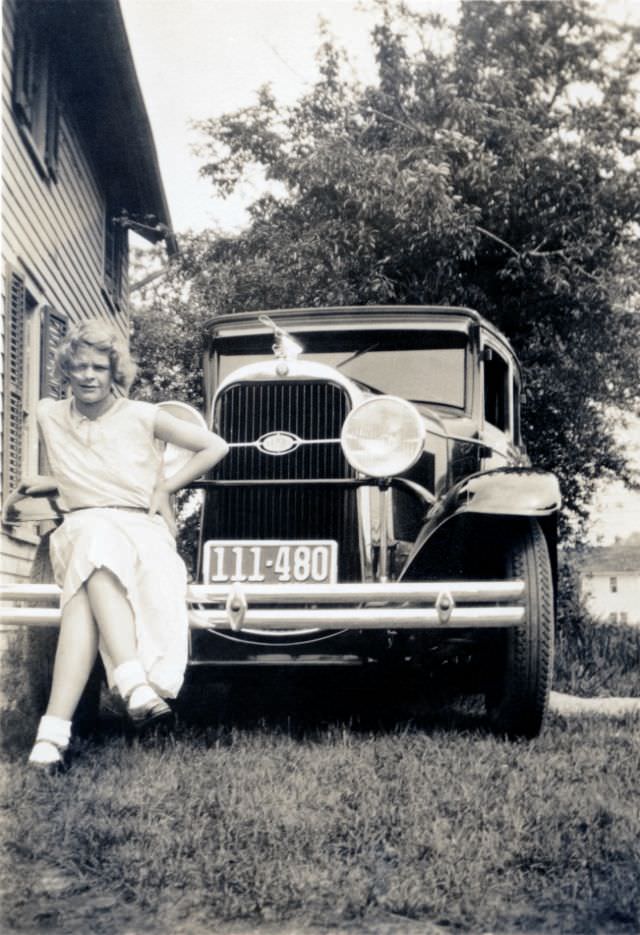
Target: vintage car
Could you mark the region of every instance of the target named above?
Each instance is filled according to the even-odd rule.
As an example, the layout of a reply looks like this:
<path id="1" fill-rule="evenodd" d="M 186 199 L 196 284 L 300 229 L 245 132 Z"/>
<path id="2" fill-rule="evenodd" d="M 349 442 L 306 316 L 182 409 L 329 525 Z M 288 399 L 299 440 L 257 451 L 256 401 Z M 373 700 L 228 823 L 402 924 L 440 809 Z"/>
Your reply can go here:
<path id="1" fill-rule="evenodd" d="M 554 475 L 531 468 L 520 435 L 520 367 L 506 338 L 475 311 L 465 308 L 414 306 L 369 306 L 275 310 L 218 316 L 207 325 L 208 349 L 204 363 L 207 423 L 227 440 L 231 452 L 209 476 L 191 486 L 205 490 L 199 526 L 198 578 L 189 588 L 192 666 L 349 662 L 355 665 L 391 664 L 426 673 L 434 659 L 473 658 L 492 727 L 502 735 L 534 737 L 540 731 L 547 706 L 552 674 L 556 570 L 556 525 L 561 495 Z M 184 406 L 185 418 L 202 418 Z"/>

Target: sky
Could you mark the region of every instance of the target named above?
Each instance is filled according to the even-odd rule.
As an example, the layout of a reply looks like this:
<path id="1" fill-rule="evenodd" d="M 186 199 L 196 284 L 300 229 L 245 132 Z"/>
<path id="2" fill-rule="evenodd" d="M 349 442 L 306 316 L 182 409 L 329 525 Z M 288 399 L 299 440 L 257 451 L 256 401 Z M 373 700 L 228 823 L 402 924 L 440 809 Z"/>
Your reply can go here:
<path id="1" fill-rule="evenodd" d="M 320 17 L 329 21 L 336 36 L 345 43 L 361 77 L 373 72 L 373 63 L 368 42 L 369 28 L 375 19 L 372 9 L 358 11 L 350 0 L 132 0 L 120 0 L 138 74 L 153 130 L 174 228 L 199 230 L 214 225 L 233 230 L 246 221 L 245 204 L 256 196 L 256 190 L 247 189 L 239 196 L 226 199 L 214 198 L 211 184 L 197 174 L 202 160 L 191 151 L 200 137 L 191 123 L 254 104 L 258 87 L 269 82 L 279 102 L 292 103 L 317 76 L 315 54 L 319 43 L 318 30 Z M 438 6 L 455 10 L 455 3 L 441 1 Z"/>
<path id="2" fill-rule="evenodd" d="M 259 193 L 258 184 L 248 185 L 239 193 L 227 199 L 215 198 L 211 184 L 199 176 L 200 158 L 192 151 L 200 136 L 191 123 L 254 104 L 257 88 L 269 82 L 279 102 L 292 104 L 317 76 L 315 54 L 319 45 L 319 18 L 325 18 L 339 43 L 347 48 L 354 72 L 364 81 L 375 71 L 367 36 L 376 18 L 372 0 L 222 0 L 120 0 L 138 76 L 157 146 L 159 162 L 175 231 L 213 229 L 236 230 L 246 222 L 246 207 Z M 598 499 L 598 520 L 593 526 L 590 538 L 607 543 L 640 530 L 640 493 L 630 496 L 619 484 L 604 488 Z M 640 5 L 634 0 L 602 0 L 601 5 L 605 16 L 640 23 Z M 432 9 L 455 18 L 457 6 L 456 0 L 410 0 L 413 8 Z M 625 433 L 625 443 L 637 452 L 640 466 L 640 422 Z"/>

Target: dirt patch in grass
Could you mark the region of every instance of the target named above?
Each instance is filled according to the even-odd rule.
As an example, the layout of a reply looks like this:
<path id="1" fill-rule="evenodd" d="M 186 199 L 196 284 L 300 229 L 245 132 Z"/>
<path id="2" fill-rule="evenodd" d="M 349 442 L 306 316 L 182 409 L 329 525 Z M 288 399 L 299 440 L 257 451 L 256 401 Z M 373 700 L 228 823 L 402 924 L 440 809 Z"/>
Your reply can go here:
<path id="1" fill-rule="evenodd" d="M 610 718 L 625 717 L 631 714 L 640 714 L 640 698 L 626 697 L 608 697 L 604 696 L 588 698 L 556 692 L 552 692 L 550 698 L 550 707 L 552 711 L 564 716 L 605 716 Z"/>

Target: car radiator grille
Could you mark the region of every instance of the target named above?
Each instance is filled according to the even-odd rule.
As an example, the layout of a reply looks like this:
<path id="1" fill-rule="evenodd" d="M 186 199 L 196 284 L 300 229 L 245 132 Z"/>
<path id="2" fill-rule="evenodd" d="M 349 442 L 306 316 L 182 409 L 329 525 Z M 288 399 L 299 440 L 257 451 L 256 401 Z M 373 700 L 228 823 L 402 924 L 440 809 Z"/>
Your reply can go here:
<path id="1" fill-rule="evenodd" d="M 339 580 L 356 580 L 361 576 L 356 490 L 322 485 L 311 487 L 258 487 L 249 485 L 210 491 L 204 525 L 204 539 L 334 539 L 338 542 Z M 350 401 L 342 389 L 330 383 L 301 381 L 281 383 L 271 382 L 232 385 L 219 397 L 215 420 L 216 431 L 229 442 L 253 442 L 269 432 L 288 432 L 306 440 L 339 439 L 343 423 L 350 408 Z M 261 452 L 257 447 L 234 448 L 210 476 L 216 479 L 241 479 L 245 480 L 350 478 L 354 476 L 337 441 L 324 444 L 302 445 L 293 452 L 275 456 Z"/>

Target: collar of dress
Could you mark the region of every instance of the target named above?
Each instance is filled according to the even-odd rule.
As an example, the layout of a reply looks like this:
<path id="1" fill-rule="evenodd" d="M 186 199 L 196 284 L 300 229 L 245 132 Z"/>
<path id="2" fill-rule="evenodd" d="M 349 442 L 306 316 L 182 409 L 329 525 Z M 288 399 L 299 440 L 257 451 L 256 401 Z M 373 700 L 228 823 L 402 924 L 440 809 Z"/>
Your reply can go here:
<path id="1" fill-rule="evenodd" d="M 78 427 L 86 423 L 97 423 L 101 421 L 121 407 L 125 400 L 123 397 L 117 398 L 108 409 L 96 418 L 92 419 L 79 412 L 75 404 L 75 399 L 71 396 L 68 412 L 72 425 Z"/>

